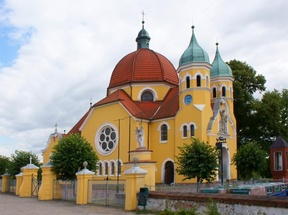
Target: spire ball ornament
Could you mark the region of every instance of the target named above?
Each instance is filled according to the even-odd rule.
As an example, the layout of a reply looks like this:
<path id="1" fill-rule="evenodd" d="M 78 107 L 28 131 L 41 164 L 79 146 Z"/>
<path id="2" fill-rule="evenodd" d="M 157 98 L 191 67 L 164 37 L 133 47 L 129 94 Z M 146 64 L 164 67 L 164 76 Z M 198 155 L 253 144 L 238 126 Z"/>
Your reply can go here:
<path id="1" fill-rule="evenodd" d="M 88 163 L 89 162 L 85 161 L 83 163 L 84 169 L 87 169 Z"/>

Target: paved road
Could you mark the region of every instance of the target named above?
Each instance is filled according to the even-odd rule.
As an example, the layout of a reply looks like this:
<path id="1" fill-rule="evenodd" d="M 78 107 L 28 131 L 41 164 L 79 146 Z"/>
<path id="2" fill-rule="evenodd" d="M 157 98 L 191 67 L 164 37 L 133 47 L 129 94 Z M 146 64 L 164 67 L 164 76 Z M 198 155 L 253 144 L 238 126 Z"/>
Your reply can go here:
<path id="1" fill-rule="evenodd" d="M 66 201 L 40 201 L 36 198 L 21 198 L 17 196 L 9 194 L 4 194 L 0 192 L 0 215 L 50 215 L 106 215 L 133 215 L 137 214 L 133 212 L 128 212 L 123 209 L 121 209 L 110 207 L 104 207 L 92 205 L 76 205 L 75 203 Z"/>

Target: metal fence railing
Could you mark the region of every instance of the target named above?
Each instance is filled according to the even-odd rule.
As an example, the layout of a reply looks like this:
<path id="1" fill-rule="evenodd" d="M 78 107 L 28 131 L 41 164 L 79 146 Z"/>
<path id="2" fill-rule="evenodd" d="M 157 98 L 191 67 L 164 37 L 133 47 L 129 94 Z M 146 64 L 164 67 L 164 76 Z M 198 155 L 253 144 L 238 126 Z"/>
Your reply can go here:
<path id="1" fill-rule="evenodd" d="M 54 180 L 53 183 L 53 199 L 60 199 L 70 201 L 76 201 L 77 193 L 77 181 L 75 180 L 70 181 L 70 180 L 63 181 L 61 180 Z"/>
<path id="2" fill-rule="evenodd" d="M 112 180 L 107 177 L 108 178 L 100 179 L 95 179 L 89 180 L 88 185 L 88 203 L 90 203 L 107 206 L 115 206 L 124 207 L 125 203 L 125 195 L 124 191 L 125 187 L 125 180 Z"/>

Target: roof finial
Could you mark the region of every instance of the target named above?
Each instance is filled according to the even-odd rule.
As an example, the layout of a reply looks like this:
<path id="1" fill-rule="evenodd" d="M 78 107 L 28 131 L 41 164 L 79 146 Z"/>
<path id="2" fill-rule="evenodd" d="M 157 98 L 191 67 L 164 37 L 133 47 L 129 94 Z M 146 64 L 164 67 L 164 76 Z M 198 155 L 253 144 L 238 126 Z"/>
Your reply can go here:
<path id="1" fill-rule="evenodd" d="M 55 125 L 55 135 L 57 132 L 57 122 Z"/>
<path id="2" fill-rule="evenodd" d="M 145 14 L 143 9 L 142 14 L 142 28 L 144 28 L 144 22 L 145 24 L 144 18 Z"/>
<path id="3" fill-rule="evenodd" d="M 90 98 L 90 109 L 92 106 L 92 98 Z"/>

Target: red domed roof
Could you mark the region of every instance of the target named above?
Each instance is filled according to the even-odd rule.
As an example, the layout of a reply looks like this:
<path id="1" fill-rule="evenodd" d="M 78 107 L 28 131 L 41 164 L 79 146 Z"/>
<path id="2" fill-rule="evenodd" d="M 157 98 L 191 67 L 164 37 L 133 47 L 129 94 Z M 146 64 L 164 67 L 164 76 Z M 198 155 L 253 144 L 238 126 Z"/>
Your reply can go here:
<path id="1" fill-rule="evenodd" d="M 178 85 L 178 76 L 176 71 L 174 67 L 170 61 L 164 56 L 149 49 L 141 48 L 129 54 L 122 58 L 116 66 L 111 76 L 110 83 L 108 88 L 112 88 L 123 85 L 132 83 L 151 82 L 167 82 L 174 85 Z"/>

